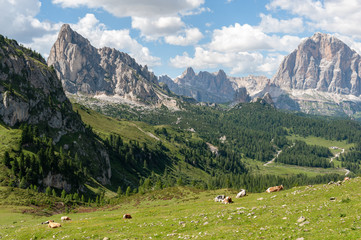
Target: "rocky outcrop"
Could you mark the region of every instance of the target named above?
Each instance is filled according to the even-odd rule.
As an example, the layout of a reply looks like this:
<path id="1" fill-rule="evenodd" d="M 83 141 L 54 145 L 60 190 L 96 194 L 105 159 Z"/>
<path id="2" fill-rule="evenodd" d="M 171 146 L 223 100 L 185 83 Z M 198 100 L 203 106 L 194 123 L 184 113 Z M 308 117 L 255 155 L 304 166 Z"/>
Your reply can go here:
<path id="1" fill-rule="evenodd" d="M 94 178 L 100 179 L 103 184 L 109 184 L 111 176 L 110 163 L 108 154 L 98 140 L 92 137 L 87 131 L 84 124 L 81 120 L 79 115 L 73 111 L 72 106 L 65 94 L 62 85 L 53 68 L 48 66 L 40 54 L 21 46 L 14 40 L 7 39 L 0 35 L 0 123 L 12 127 L 17 127 L 22 124 L 26 124 L 38 126 L 39 134 L 52 139 L 54 145 L 62 142 L 69 149 L 71 149 L 73 156 L 77 153 L 80 161 L 84 161 L 89 166 L 88 171 Z M 70 186 L 63 176 L 56 172 L 50 173 L 43 180 L 44 185 L 68 189 Z M 75 135 L 78 138 L 74 140 Z"/>
<path id="2" fill-rule="evenodd" d="M 269 78 L 262 76 L 255 76 L 251 75 L 246 77 L 233 77 L 227 76 L 223 70 L 220 70 L 216 73 L 210 73 L 205 71 L 201 71 L 197 75 L 192 68 L 187 68 L 180 77 L 173 80 L 167 76 L 161 76 L 158 81 L 166 83 L 173 92 L 177 94 L 192 97 L 198 101 L 214 103 L 220 103 L 231 102 L 235 104 L 242 102 L 248 102 L 264 89 L 269 82 Z"/>
<path id="3" fill-rule="evenodd" d="M 119 96 L 132 101 L 153 105 L 159 103 L 167 96 L 159 87 L 157 77 L 144 66 L 139 65 L 134 59 L 127 54 L 119 51 L 115 49 L 106 47 L 99 49 L 92 46 L 89 41 L 76 32 L 71 29 L 69 25 L 64 24 L 60 31 L 57 39 L 52 48 L 47 62 L 49 66 L 53 66 L 60 80 L 61 79 L 64 90 L 70 93 L 80 93 L 92 95 L 104 94 L 108 96 Z"/>
<path id="4" fill-rule="evenodd" d="M 301 90 L 314 89 L 318 91 L 342 94 L 351 94 L 359 97 L 361 90 L 361 57 L 355 51 L 350 49 L 348 46 L 338 39 L 329 34 L 316 33 L 312 37 L 307 39 L 300 44 L 297 49 L 285 58 L 272 80 L 275 84 L 283 89 L 297 89 Z"/>
<path id="5" fill-rule="evenodd" d="M 270 91 L 272 97 L 275 101 L 277 107 L 295 110 L 300 110 L 307 113 L 314 114 L 341 116 L 351 116 L 359 112 L 361 100 L 361 57 L 344 43 L 333 36 L 328 34 L 317 33 L 305 40 L 299 45 L 297 49 L 290 54 L 284 59 L 275 75 L 272 79 L 272 85 L 280 89 L 276 91 Z"/>
<path id="6" fill-rule="evenodd" d="M 61 132 L 65 131 L 70 132 L 80 131 L 84 129 L 83 124 L 77 119 L 76 115 L 73 111 L 70 103 L 63 91 L 62 86 L 54 71 L 47 66 L 43 58 L 38 54 L 18 45 L 16 41 L 7 39 L 1 36 L 0 41 L 0 117 L 3 122 L 11 127 L 24 122 L 31 124 L 44 124 Z M 51 137 L 55 139 L 57 134 Z"/>
<path id="7" fill-rule="evenodd" d="M 201 71 L 197 75 L 191 67 L 190 67 L 185 70 L 181 76 L 176 78 L 174 81 L 167 76 L 160 76 L 159 81 L 167 84 L 170 89 L 176 94 L 191 97 L 195 99 L 200 102 L 208 102 L 219 103 L 232 101 L 234 96 L 235 91 L 233 88 L 231 83 L 223 70 L 220 70 L 216 73 L 210 73 L 205 71 Z"/>
<path id="8" fill-rule="evenodd" d="M 244 87 L 240 87 L 242 88 L 237 89 L 235 93 L 233 101 L 235 104 L 240 103 L 245 103 L 250 101 L 251 99 L 248 93 L 246 88 Z"/>

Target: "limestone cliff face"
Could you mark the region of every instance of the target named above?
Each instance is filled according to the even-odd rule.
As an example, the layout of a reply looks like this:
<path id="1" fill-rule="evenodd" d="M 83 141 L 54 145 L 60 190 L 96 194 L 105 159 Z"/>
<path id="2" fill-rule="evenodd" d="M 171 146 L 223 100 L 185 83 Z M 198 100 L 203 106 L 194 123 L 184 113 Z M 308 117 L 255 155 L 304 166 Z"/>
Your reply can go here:
<path id="1" fill-rule="evenodd" d="M 69 25 L 66 24 L 62 26 L 57 39 L 52 48 L 47 62 L 49 66 L 53 66 L 59 78 L 62 82 L 65 91 L 72 93 L 83 93 L 92 95 L 101 94 L 121 96 L 129 100 L 142 102 L 148 104 L 155 104 L 160 102 L 161 98 L 157 88 L 158 84 L 157 78 L 152 72 L 148 71 L 147 66 L 142 66 L 136 63 L 136 61 L 127 54 L 108 47 L 98 49 L 92 46 L 89 41 L 76 32 L 71 29 Z"/>
<path id="2" fill-rule="evenodd" d="M 216 73 L 210 73 L 205 71 L 201 71 L 197 75 L 192 68 L 187 68 L 181 76 L 177 78 L 173 81 L 169 77 L 165 76 L 160 77 L 159 81 L 164 82 L 168 85 L 171 90 L 177 94 L 192 97 L 198 101 L 203 102 L 211 102 L 215 103 L 228 102 L 233 100 L 235 92 L 235 90 L 232 85 L 224 71 L 220 70 Z"/>
<path id="3" fill-rule="evenodd" d="M 10 40 L 0 35 L 0 123 L 4 124 L 10 127 L 16 127 L 24 123 L 31 125 L 37 125 L 41 129 L 41 134 L 53 139 L 54 144 L 61 142 L 60 139 L 65 135 L 72 136 L 61 141 L 79 155 L 79 159 L 86 159 L 91 167 L 90 171 L 93 177 L 105 184 L 109 184 L 111 176 L 109 157 L 104 148 L 96 139 L 87 139 L 86 129 L 78 114 L 73 111 L 72 106 L 65 94 L 63 90 L 62 85 L 53 68 L 47 66 L 46 62 L 39 54 L 21 46 L 14 40 Z M 67 184 L 63 177 L 56 173 L 50 173 L 43 181 L 45 185 L 56 187 L 62 186 L 69 190 L 69 184 Z M 74 136 L 78 136 L 76 140 L 65 140 L 68 139 L 74 139 Z"/>
<path id="4" fill-rule="evenodd" d="M 297 49 L 285 58 L 276 74 L 273 78 L 273 82 L 278 86 L 284 89 L 297 89 L 301 90 L 314 89 L 318 91 L 325 92 L 345 94 L 350 94 L 359 96 L 361 92 L 360 80 L 361 72 L 361 59 L 359 55 L 340 40 L 328 34 L 317 33 L 307 39 L 299 45 Z"/>
<path id="5" fill-rule="evenodd" d="M 0 117 L 3 122 L 11 127 L 24 122 L 31 124 L 45 124 L 52 128 L 56 129 L 60 132 L 64 131 L 69 132 L 82 131 L 84 127 L 81 122 L 76 120 L 69 101 L 63 92 L 61 84 L 53 70 L 48 68 L 41 56 L 29 50 L 18 45 L 16 41 L 7 39 L 0 36 L 0 43 Z"/>

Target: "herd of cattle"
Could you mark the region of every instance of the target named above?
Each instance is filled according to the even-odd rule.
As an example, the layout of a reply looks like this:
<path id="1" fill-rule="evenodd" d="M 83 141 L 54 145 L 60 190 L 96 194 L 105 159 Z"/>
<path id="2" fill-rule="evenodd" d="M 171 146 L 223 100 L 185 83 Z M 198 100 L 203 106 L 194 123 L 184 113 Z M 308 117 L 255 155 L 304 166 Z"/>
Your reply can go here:
<path id="1" fill-rule="evenodd" d="M 223 195 L 219 195 L 215 197 L 214 201 L 217 202 L 221 202 L 225 204 L 228 204 L 233 203 L 231 197 Z M 267 193 L 276 192 L 283 190 L 283 185 L 281 185 L 279 186 L 269 187 L 266 191 Z M 240 198 L 246 196 L 246 191 L 245 189 L 241 189 L 241 190 L 236 196 L 236 198 Z"/>
<path id="2" fill-rule="evenodd" d="M 214 201 L 217 202 L 221 202 L 225 204 L 228 204 L 233 203 L 232 198 L 228 196 L 223 195 L 219 195 L 215 197 Z M 54 222 L 54 220 L 49 220 L 41 224 L 49 224 L 47 225 L 51 228 L 56 228 L 61 227 L 61 224 L 59 223 Z M 281 185 L 279 186 L 269 187 L 266 191 L 267 193 L 276 192 L 283 190 L 283 185 Z M 246 196 L 246 191 L 245 189 L 241 189 L 241 190 L 236 196 L 236 198 L 240 198 Z M 70 217 L 64 216 L 62 218 L 61 216 L 61 221 L 69 221 L 72 219 L 68 218 Z M 123 217 L 125 219 L 130 219 L 132 218 L 130 214 L 124 214 Z M 351 178 L 345 177 L 344 181 L 343 182 L 347 181 Z"/>

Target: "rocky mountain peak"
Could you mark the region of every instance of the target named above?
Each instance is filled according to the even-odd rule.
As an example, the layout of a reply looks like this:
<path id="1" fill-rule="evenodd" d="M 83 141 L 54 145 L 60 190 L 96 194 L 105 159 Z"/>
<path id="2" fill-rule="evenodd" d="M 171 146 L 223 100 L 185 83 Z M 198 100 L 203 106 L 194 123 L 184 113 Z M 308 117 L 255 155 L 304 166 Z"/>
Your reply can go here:
<path id="1" fill-rule="evenodd" d="M 65 91 L 72 93 L 81 93 L 96 96 L 101 95 L 106 97 L 113 96 L 121 97 L 128 101 L 129 100 L 139 103 L 150 105 L 159 104 L 167 95 L 162 92 L 159 92 L 158 79 L 153 73 L 149 71 L 147 66 L 142 66 L 136 62 L 134 58 L 123 52 L 121 52 L 113 48 L 105 47 L 98 49 L 92 46 L 88 40 L 76 32 L 72 30 L 68 24 L 64 24 L 59 33 L 58 37 L 51 50 L 48 60 L 48 65 L 54 67 L 58 76 L 61 80 Z"/>
<path id="2" fill-rule="evenodd" d="M 226 72 L 225 74 L 224 70 L 220 69 L 217 74 L 217 78 L 222 79 L 226 79 L 227 77 Z"/>
<path id="3" fill-rule="evenodd" d="M 188 67 L 183 73 L 181 76 L 183 78 L 188 78 L 190 79 L 195 77 L 196 75 L 192 67 Z"/>
<path id="4" fill-rule="evenodd" d="M 297 89 L 301 90 L 314 89 L 318 91 L 345 94 L 361 95 L 361 84 L 360 80 L 361 72 L 361 64 L 360 57 L 356 52 L 352 50 L 344 43 L 332 35 L 320 33 L 316 33 L 311 37 L 302 42 L 295 51 L 286 57 L 281 64 L 278 71 L 272 81 L 277 85 L 283 89 Z"/>

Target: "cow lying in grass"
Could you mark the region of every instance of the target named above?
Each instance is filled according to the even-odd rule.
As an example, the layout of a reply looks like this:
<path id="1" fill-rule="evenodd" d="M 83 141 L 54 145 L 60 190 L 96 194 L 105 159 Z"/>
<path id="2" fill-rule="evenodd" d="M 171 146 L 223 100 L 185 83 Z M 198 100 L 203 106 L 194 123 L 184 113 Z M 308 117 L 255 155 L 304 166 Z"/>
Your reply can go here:
<path id="1" fill-rule="evenodd" d="M 219 195 L 215 197 L 214 201 L 217 202 L 221 202 L 225 199 L 225 195 Z"/>
<path id="2" fill-rule="evenodd" d="M 267 193 L 276 192 L 283 190 L 283 185 L 279 185 L 281 186 L 276 186 L 268 188 L 266 191 Z"/>
<path id="3" fill-rule="evenodd" d="M 61 224 L 60 223 L 56 223 L 52 220 L 47 221 L 49 222 L 48 225 L 49 228 L 56 228 L 61 227 Z"/>
<path id="4" fill-rule="evenodd" d="M 123 219 L 131 219 L 132 218 L 130 214 L 124 214 L 123 217 Z"/>
<path id="5" fill-rule="evenodd" d="M 70 221 L 71 219 L 67 216 L 62 216 L 61 219 L 61 221 Z"/>
<path id="6" fill-rule="evenodd" d="M 229 204 L 234 202 L 232 200 L 231 197 L 227 196 L 223 201 L 224 204 Z"/>

